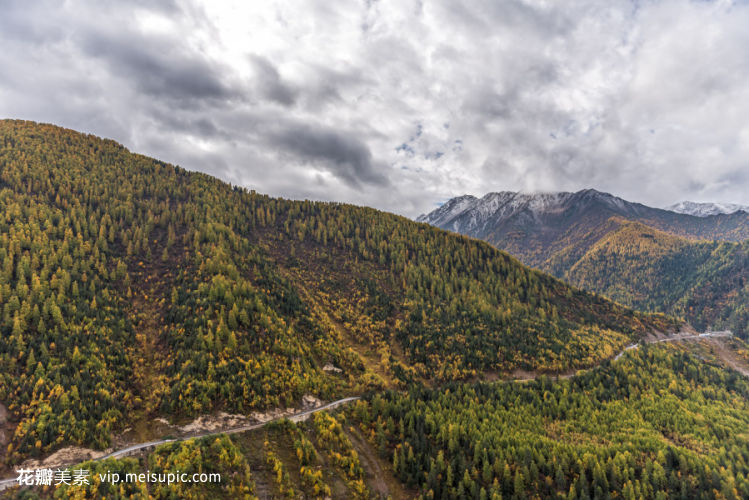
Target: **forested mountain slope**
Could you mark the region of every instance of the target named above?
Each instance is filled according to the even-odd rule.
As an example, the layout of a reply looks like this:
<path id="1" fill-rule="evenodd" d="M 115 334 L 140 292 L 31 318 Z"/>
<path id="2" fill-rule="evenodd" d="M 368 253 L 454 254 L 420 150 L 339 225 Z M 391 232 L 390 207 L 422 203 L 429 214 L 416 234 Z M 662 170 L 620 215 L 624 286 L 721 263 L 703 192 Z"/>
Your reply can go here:
<path id="1" fill-rule="evenodd" d="M 138 419 L 160 415 L 183 417 L 219 410 L 244 414 L 252 409 L 293 404 L 308 392 L 325 398 L 416 380 L 430 382 L 470 377 L 487 370 L 506 372 L 517 368 L 558 371 L 595 364 L 643 333 L 679 328 L 675 320 L 638 314 L 521 265 L 517 260 L 484 243 L 371 209 L 333 203 L 296 202 L 267 197 L 127 151 L 116 143 L 48 125 L 6 120 L 0 122 L 0 397 L 18 423 L 8 448 L 11 461 L 41 454 L 68 442 L 107 447 L 113 432 Z M 330 363 L 343 371 L 323 370 Z"/>
<path id="2" fill-rule="evenodd" d="M 743 212 L 703 216 L 686 215 L 648 207 L 590 189 L 574 193 L 559 193 L 528 195 L 517 193 L 491 193 L 480 199 L 468 196 L 454 198 L 420 220 L 487 241 L 519 258 L 523 262 L 548 272 L 566 281 L 643 311 L 658 311 L 683 317 L 697 328 L 729 328 L 741 335 L 747 335 L 747 307 L 749 264 L 746 241 L 749 236 L 749 213 Z"/>
<path id="3" fill-rule="evenodd" d="M 639 223 L 624 221 L 615 221 L 620 227 L 600 240 L 564 274 L 563 278 L 577 286 L 600 293 L 621 303 L 640 310 L 663 311 L 685 318 L 698 330 L 728 328 L 745 335 L 749 330 L 749 240 L 742 243 L 707 241 L 691 241 L 661 232 Z"/>
<path id="4" fill-rule="evenodd" d="M 357 403 L 352 413 L 376 446 L 391 460 L 397 476 L 408 485 L 419 489 L 421 498 L 518 498 L 731 499 L 749 498 L 749 442 L 745 431 L 749 428 L 749 381 L 737 372 L 711 366 L 697 357 L 689 346 L 661 345 L 630 351 L 620 360 L 565 381 L 538 380 L 525 384 L 457 384 L 441 389 L 415 389 L 408 393 L 388 392 Z"/>
<path id="5" fill-rule="evenodd" d="M 700 217 L 650 207 L 591 189 L 574 192 L 528 194 L 512 192 L 490 193 L 479 199 L 472 196 L 461 196 L 451 199 L 441 207 L 416 219 L 439 227 L 484 240 L 516 256 L 524 263 L 559 275 L 584 254 L 594 243 L 613 228 L 607 228 L 607 223 L 613 216 L 640 222 L 656 229 L 690 239 L 703 239 L 738 242 L 749 238 L 749 213 L 742 211 L 730 214 L 722 214 Z"/>
<path id="6" fill-rule="evenodd" d="M 323 498 L 346 499 L 393 498 L 499 499 L 508 498 L 740 499 L 749 496 L 749 441 L 745 438 L 749 419 L 749 382 L 712 355 L 713 349 L 730 349 L 745 367 L 749 361 L 747 345 L 734 339 L 704 339 L 676 344 L 649 345 L 567 380 L 540 379 L 532 382 L 454 383 L 439 389 L 415 388 L 371 395 L 332 414 L 318 413 L 305 423 L 278 422 L 252 432 L 163 445 L 145 457 L 89 462 L 79 466 L 92 471 L 92 485 L 84 487 L 58 487 L 56 498 L 85 498 L 135 495 L 139 498 Z M 146 470 L 161 474 L 175 471 L 220 473 L 224 479 L 220 484 L 158 484 L 102 482 L 98 475 L 136 473 Z"/>

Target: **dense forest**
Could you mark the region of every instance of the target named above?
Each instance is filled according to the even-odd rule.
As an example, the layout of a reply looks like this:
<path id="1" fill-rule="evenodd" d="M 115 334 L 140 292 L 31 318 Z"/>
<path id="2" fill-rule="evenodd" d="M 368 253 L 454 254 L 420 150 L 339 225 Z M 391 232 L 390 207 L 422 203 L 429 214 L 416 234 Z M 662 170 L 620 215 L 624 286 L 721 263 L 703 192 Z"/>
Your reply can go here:
<path id="1" fill-rule="evenodd" d="M 110 459 L 99 462 L 90 461 L 78 464 L 68 469 L 71 473 L 78 470 L 87 471 L 87 481 L 62 483 L 23 489 L 5 495 L 26 500 L 47 499 L 70 499 L 141 498 L 194 500 L 209 498 L 244 499 L 256 499 L 254 492 L 255 485 L 249 463 L 241 447 L 226 435 L 161 445 L 145 458 Z M 177 474 L 191 482 L 168 480 L 167 474 Z M 135 481 L 136 476 L 142 474 L 150 481 Z"/>
<path id="2" fill-rule="evenodd" d="M 749 443 L 746 432 L 749 427 L 749 381 L 738 373 L 713 366 L 677 346 L 648 347 L 628 352 L 624 358 L 568 380 L 555 382 L 546 377 L 530 383 L 456 384 L 440 389 L 413 388 L 409 393 L 388 392 L 357 403 L 352 413 L 379 452 L 390 461 L 397 476 L 408 485 L 419 489 L 421 498 L 475 498 L 479 499 L 546 498 L 587 499 L 597 498 L 714 499 L 749 498 Z"/>
<path id="3" fill-rule="evenodd" d="M 331 414 L 321 411 L 303 424 L 282 420 L 255 431 L 230 437 L 223 435 L 163 444 L 145 456 L 84 462 L 69 469 L 89 471 L 87 484 L 63 484 L 16 491 L 13 496 L 27 500 L 46 498 L 69 499 L 108 498 L 197 499 L 207 498 L 246 499 L 268 498 L 289 499 L 307 498 L 312 499 L 334 498 L 360 500 L 378 497 L 378 493 L 368 486 L 362 462 L 349 436 L 359 434 L 344 413 Z M 187 481 L 167 481 L 169 473 L 178 474 Z M 402 499 L 405 489 L 396 487 L 392 490 Z M 138 474 L 147 474 L 148 481 L 136 480 Z M 193 476 L 203 482 L 193 482 Z M 390 481 L 397 481 L 391 473 Z"/>
<path id="4" fill-rule="evenodd" d="M 486 371 L 509 372 L 518 369 L 558 372 L 596 364 L 644 333 L 679 329 L 676 320 L 637 313 L 521 265 L 518 261 L 486 244 L 382 212 L 341 204 L 275 199 L 130 152 L 114 142 L 47 125 L 7 120 L 0 123 L 0 398 L 16 423 L 5 459 L 13 464 L 72 442 L 103 449 L 127 423 L 156 416 L 187 417 L 218 410 L 242 413 L 258 408 L 292 405 L 308 392 L 325 399 L 385 387 L 401 387 L 413 381 L 431 383 L 475 377 Z M 342 371 L 323 370 L 329 364 Z"/>
<path id="5" fill-rule="evenodd" d="M 749 346 L 739 340 L 706 340 L 681 344 L 646 346 L 570 379 L 557 381 L 545 376 L 531 382 L 451 383 L 441 389 L 412 386 L 409 391 L 389 391 L 372 395 L 333 413 L 319 412 L 304 422 L 278 421 L 251 432 L 164 444 L 144 456 L 84 463 L 74 467 L 92 471 L 90 484 L 20 490 L 17 498 L 192 498 L 365 499 L 369 498 L 582 499 L 740 499 L 749 497 L 749 380 L 721 365 L 715 349 L 726 348 L 742 359 L 742 366 L 749 366 Z M 222 482 L 162 484 L 124 481 L 125 474 L 154 473 L 221 474 Z M 120 481 L 112 483 L 112 474 L 119 474 Z"/>
<path id="6" fill-rule="evenodd" d="M 684 318 L 697 329 L 730 329 L 743 336 L 749 335 L 749 240 L 739 243 L 712 241 L 693 241 L 674 236 L 635 222 L 617 221 L 621 226 L 599 241 L 589 250 L 564 274 L 564 278 L 577 286 L 602 294 L 623 304 L 640 310 L 665 312 Z"/>

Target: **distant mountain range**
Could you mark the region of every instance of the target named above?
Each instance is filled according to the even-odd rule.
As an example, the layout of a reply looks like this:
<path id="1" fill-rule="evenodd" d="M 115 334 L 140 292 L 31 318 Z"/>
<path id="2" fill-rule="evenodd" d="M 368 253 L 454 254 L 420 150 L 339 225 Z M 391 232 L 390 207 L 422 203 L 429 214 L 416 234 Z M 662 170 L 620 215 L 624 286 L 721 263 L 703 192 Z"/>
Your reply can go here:
<path id="1" fill-rule="evenodd" d="M 683 202 L 667 209 L 654 208 L 591 189 L 574 192 L 528 194 L 512 192 L 490 193 L 480 198 L 468 195 L 453 198 L 431 213 L 421 216 L 416 220 L 484 240 L 514 255 L 522 261 L 591 291 L 603 294 L 632 307 L 681 315 L 698 327 L 727 326 L 742 332 L 747 330 L 746 304 L 749 269 L 746 240 L 749 236 L 749 214 L 738 205 Z"/>
<path id="2" fill-rule="evenodd" d="M 702 203 L 687 201 L 683 201 L 676 204 L 666 207 L 666 209 L 674 212 L 701 217 L 723 214 L 732 214 L 740 211 L 749 212 L 749 206 L 729 203 Z"/>

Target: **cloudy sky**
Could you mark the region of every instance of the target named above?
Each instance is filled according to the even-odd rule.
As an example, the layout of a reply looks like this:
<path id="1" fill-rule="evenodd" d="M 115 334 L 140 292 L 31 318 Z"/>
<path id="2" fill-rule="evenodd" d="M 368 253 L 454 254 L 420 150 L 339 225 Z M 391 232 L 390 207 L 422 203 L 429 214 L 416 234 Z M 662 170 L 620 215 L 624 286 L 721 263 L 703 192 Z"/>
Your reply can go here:
<path id="1" fill-rule="evenodd" d="M 0 18 L 0 116 L 49 122 L 115 139 L 132 150 L 277 196 L 353 202 L 415 217 L 455 195 L 504 190 L 575 190 L 591 187 L 659 207 L 681 200 L 749 203 L 749 5 L 743 1 L 468 0 L 254 1 L 58 1 L 3 0 Z"/>

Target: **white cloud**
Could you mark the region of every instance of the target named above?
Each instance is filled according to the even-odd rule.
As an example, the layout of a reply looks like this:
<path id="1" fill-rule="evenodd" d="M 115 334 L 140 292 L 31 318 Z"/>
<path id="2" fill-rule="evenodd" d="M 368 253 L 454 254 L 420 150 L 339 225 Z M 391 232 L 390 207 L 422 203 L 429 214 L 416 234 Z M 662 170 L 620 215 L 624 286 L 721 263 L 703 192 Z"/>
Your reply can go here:
<path id="1" fill-rule="evenodd" d="M 719 1 L 550 2 L 521 0 L 457 2 L 448 0 L 335 2 L 296 0 L 273 2 L 140 2 L 130 3 L 81 1 L 34 4 L 8 2 L 0 22 L 1 63 L 5 77 L 0 82 L 0 116 L 47 121 L 113 138 L 135 150 L 274 195 L 354 202 L 413 216 L 456 194 L 501 190 L 573 190 L 592 187 L 656 206 L 686 199 L 749 203 L 749 30 L 749 7 L 746 3 Z"/>

